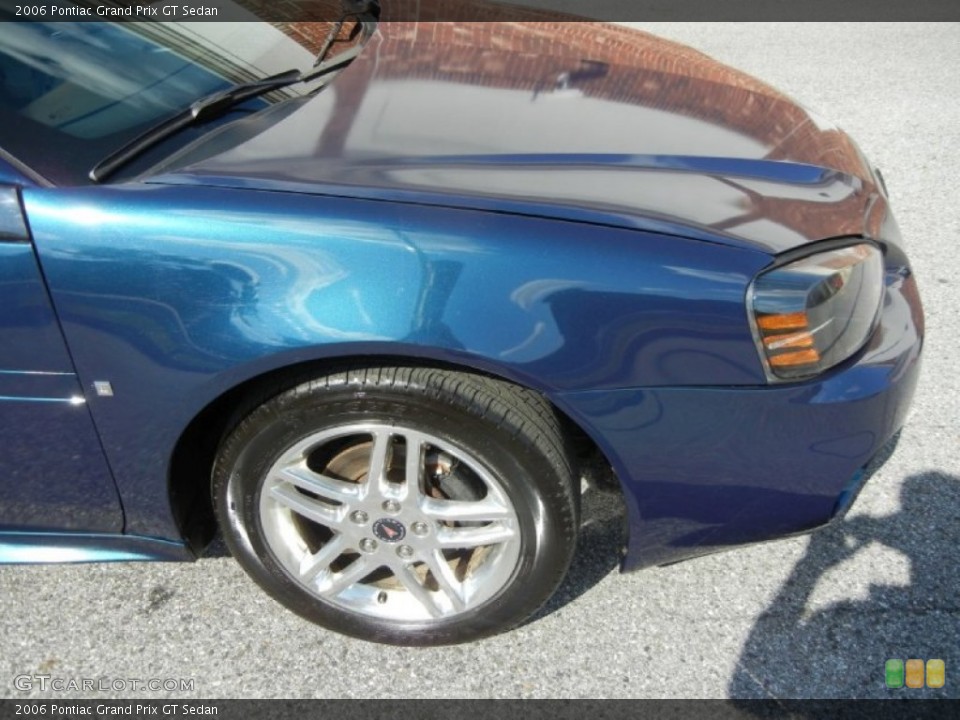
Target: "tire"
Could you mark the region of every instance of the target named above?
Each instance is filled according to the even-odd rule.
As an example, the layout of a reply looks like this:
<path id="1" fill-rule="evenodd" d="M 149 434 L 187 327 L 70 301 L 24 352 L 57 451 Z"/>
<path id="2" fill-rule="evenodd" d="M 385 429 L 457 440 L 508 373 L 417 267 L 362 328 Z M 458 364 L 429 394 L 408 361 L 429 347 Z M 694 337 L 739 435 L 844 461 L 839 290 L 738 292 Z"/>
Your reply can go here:
<path id="1" fill-rule="evenodd" d="M 546 602 L 563 579 L 574 553 L 578 523 L 578 501 L 572 464 L 565 450 L 559 423 L 550 406 L 537 394 L 485 377 L 427 368 L 366 368 L 337 373 L 301 384 L 264 402 L 241 421 L 222 442 L 214 468 L 212 489 L 217 517 L 229 549 L 252 578 L 284 605 L 313 622 L 351 636 L 383 643 L 426 646 L 466 642 L 505 631 L 524 621 Z"/>

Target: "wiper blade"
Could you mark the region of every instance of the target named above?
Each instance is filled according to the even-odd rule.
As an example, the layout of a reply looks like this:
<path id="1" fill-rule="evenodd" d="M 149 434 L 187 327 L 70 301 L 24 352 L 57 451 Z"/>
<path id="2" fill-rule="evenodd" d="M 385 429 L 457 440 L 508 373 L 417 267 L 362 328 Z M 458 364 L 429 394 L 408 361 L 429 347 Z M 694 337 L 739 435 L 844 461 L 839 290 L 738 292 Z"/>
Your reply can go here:
<path id="1" fill-rule="evenodd" d="M 357 17 L 363 30 L 363 36 L 357 44 L 328 62 L 317 65 L 306 72 L 293 69 L 252 82 L 235 85 L 197 100 L 184 110 L 141 134 L 99 162 L 89 171 L 88 176 L 91 181 L 98 183 L 102 182 L 143 152 L 155 146 L 186 127 L 216 118 L 243 102 L 290 85 L 309 82 L 345 67 L 360 53 L 376 28 L 376 18 L 371 15 L 361 15 Z"/>
<path id="2" fill-rule="evenodd" d="M 253 82 L 239 84 L 201 98 L 179 113 L 143 133 L 95 165 L 87 175 L 93 182 L 101 182 L 143 152 L 156 145 L 187 126 L 212 119 L 221 115 L 238 104 L 276 89 L 300 82 L 303 76 L 299 70 L 290 70 Z"/>

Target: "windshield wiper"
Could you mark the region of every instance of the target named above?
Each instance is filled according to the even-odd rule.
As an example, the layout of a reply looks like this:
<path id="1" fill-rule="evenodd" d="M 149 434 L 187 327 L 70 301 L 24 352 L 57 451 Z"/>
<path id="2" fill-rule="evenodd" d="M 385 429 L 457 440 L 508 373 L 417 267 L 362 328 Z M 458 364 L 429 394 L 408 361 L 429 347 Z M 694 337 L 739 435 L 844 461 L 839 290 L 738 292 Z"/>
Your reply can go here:
<path id="1" fill-rule="evenodd" d="M 205 122 L 221 116 L 237 105 L 270 92 L 290 85 L 312 81 L 346 66 L 360 53 L 376 27 L 376 19 L 370 15 L 359 15 L 358 19 L 363 30 L 363 36 L 354 46 L 327 62 L 316 66 L 305 72 L 293 69 L 251 82 L 238 84 L 201 98 L 179 113 L 144 132 L 96 164 L 88 173 L 89 179 L 97 183 L 105 180 L 137 156 L 188 126 Z"/>
<path id="2" fill-rule="evenodd" d="M 353 40 L 366 17 L 379 17 L 380 8 L 377 0 L 342 0 L 342 12 L 340 17 L 331 27 L 314 61 L 314 67 L 319 66 L 326 56 L 335 42 L 346 20 L 352 17 L 357 19 L 357 24 L 351 32 L 349 39 Z"/>

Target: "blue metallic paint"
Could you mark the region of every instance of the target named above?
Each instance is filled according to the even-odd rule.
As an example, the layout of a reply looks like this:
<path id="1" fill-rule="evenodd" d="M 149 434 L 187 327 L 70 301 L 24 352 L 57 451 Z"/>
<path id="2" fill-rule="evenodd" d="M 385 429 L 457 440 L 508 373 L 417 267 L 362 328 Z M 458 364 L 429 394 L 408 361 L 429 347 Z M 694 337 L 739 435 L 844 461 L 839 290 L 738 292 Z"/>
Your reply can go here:
<path id="1" fill-rule="evenodd" d="M 70 372 L 25 371 L 0 370 L 0 399 L 9 400 L 20 400 L 36 402 L 51 402 L 75 404 L 81 404 L 85 401 L 78 388 L 75 374 Z"/>
<path id="2" fill-rule="evenodd" d="M 73 372 L 73 368 L 36 261 L 33 248 L 28 242 L 0 242 L 0 324 L 4 329 L 4 341 L 0 345 L 0 369 L 16 371 Z"/>
<path id="3" fill-rule="evenodd" d="M 807 229 L 832 222 L 834 235 L 863 233 L 861 216 L 876 194 L 876 188 L 844 173 L 800 164 L 747 159 L 642 155 L 508 155 L 405 157 L 363 161 L 351 164 L 314 154 L 311 148 L 304 157 L 286 156 L 274 164 L 262 160 L 242 162 L 247 152 L 257 155 L 270 151 L 259 146 L 237 152 L 241 160 L 232 162 L 230 153 L 184 172 L 151 178 L 150 183 L 197 185 L 337 196 L 493 211 L 642 230 L 770 252 L 784 251 L 821 238 Z M 770 208 L 794 206 L 802 198 L 806 212 L 793 224 L 782 222 L 756 223 Z M 698 182 L 696 204 L 676 191 L 658 192 L 659 188 Z M 838 207 L 853 206 L 854 214 L 841 216 L 848 223 L 837 226 Z M 568 202 L 576 194 L 577 204 Z"/>
<path id="4" fill-rule="evenodd" d="M 123 529 L 123 517 L 116 488 L 110 475 L 94 426 L 36 261 L 13 189 L 0 189 L 0 325 L 3 329 L 3 341 L 0 345 L 0 423 L 3 451 L 0 455 L 0 528 L 118 532 Z"/>
<path id="5" fill-rule="evenodd" d="M 176 531 L 169 516 L 157 511 L 165 503 L 167 463 L 180 432 L 209 402 L 241 382 L 279 367 L 321 358 L 388 355 L 432 359 L 490 371 L 545 392 L 678 384 L 759 384 L 764 379 L 746 321 L 743 299 L 747 283 L 770 259 L 764 254 L 640 232 L 488 213 L 327 198 L 229 190 L 140 186 L 82 190 L 27 190 L 24 195 L 38 251 L 83 384 L 109 377 L 116 396 L 89 400 L 125 504 L 129 532 L 172 537 Z M 621 262 L 607 262 L 613 252 Z"/>
<path id="6" fill-rule="evenodd" d="M 492 373 L 543 392 L 595 440 L 620 475 L 631 516 L 627 569 L 679 559 L 718 548 L 808 528 L 828 520 L 852 478 L 902 422 L 915 383 L 922 337 L 922 312 L 884 195 L 848 138 L 834 129 L 818 131 L 814 120 L 774 91 L 738 81 L 730 96 L 794 118 L 795 126 L 762 126 L 755 137 L 736 137 L 697 93 L 716 94 L 717 84 L 643 68 L 609 68 L 610 73 L 641 73 L 654 88 L 680 82 L 687 90 L 682 111 L 626 95 L 613 101 L 592 97 L 589 79 L 578 96 L 563 95 L 564 112 L 627 112 L 645 132 L 584 134 L 577 124 L 541 139 L 538 123 L 516 123 L 519 134 L 487 133 L 478 153 L 478 117 L 557 116 L 557 104 L 532 109 L 546 91 L 498 87 L 527 56 L 491 50 L 471 80 L 396 75 L 393 67 L 434 67 L 444 48 L 387 28 L 329 92 L 256 115 L 216 132 L 217 153 L 206 159 L 202 140 L 158 175 L 103 188 L 23 187 L 23 200 L 38 255 L 72 357 L 66 354 L 28 244 L 0 242 L 0 292 L 32 308 L 32 314 L 0 317 L 3 326 L 22 327 L 43 368 L 8 343 L 9 369 L 59 372 L 56 390 L 19 388 L 25 397 L 64 397 L 105 378 L 113 384 L 115 397 L 88 396 L 86 405 L 57 404 L 76 423 L 92 417 L 125 506 L 127 534 L 174 539 L 181 535 L 168 498 L 170 459 L 181 433 L 208 406 L 245 381 L 300 363 L 330 359 L 435 361 Z M 885 245 L 889 287 L 880 326 L 868 349 L 814 381 L 767 388 L 746 317 L 745 294 L 751 279 L 783 253 L 838 236 L 865 236 Z M 78 483 L 75 503 L 93 514 L 77 520 L 76 530 L 120 530 L 120 511 L 91 426 L 76 434 L 86 454 Z M 32 438 L 70 433 L 65 414 L 52 421 L 23 415 L 43 403 L 0 403 Z M 72 538 L 92 553 L 149 553 L 142 540 Z M 680 154 L 673 131 L 684 122 L 696 124 L 697 154 Z M 23 507 L 41 506 L 42 494 L 24 484 Z M 417 99 L 422 124 L 402 122 L 412 98 Z M 449 121 L 449 111 L 473 117 L 473 127 Z M 416 144 L 426 137 L 444 152 L 423 152 Z M 17 177 L 11 166 L 0 161 L 0 179 Z M 224 153 L 233 127 L 242 143 Z M 820 144 L 789 142 L 819 132 Z M 695 200 L 668 188 L 694 188 Z"/>
<path id="7" fill-rule="evenodd" d="M 905 420 L 918 375 L 922 331 L 914 319 L 920 311 L 913 278 L 890 269 L 881 323 L 869 347 L 856 358 L 812 382 L 761 388 L 644 388 L 565 394 L 558 402 L 583 421 L 590 434 L 598 439 L 625 485 L 631 520 L 630 547 L 624 566 L 625 570 L 674 561 L 729 546 L 807 530 L 830 520 L 851 478 L 867 465 Z"/>

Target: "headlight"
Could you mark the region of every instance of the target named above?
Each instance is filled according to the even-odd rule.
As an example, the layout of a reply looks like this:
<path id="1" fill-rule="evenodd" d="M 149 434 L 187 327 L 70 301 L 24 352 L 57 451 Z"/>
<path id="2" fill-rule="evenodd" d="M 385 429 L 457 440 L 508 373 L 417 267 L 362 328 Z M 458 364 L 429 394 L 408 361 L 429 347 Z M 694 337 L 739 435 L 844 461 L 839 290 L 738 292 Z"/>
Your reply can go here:
<path id="1" fill-rule="evenodd" d="M 748 292 L 748 311 L 762 362 L 770 381 L 796 380 L 813 376 L 845 360 L 861 348 L 872 333 L 879 313 L 883 292 L 883 261 L 881 252 L 871 244 L 862 243 L 820 253 L 773 269 L 758 276 Z"/>

